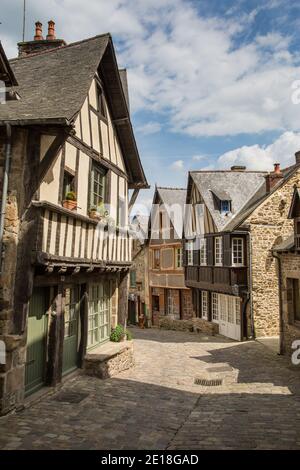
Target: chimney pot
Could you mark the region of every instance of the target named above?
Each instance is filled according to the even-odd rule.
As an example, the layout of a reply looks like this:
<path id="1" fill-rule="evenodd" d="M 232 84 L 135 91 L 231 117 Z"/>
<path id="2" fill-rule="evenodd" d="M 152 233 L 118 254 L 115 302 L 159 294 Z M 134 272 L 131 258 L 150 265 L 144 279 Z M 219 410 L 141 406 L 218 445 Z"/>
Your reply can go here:
<path id="1" fill-rule="evenodd" d="M 280 163 L 275 163 L 274 166 L 274 173 L 279 174 L 281 173 L 280 167 Z"/>
<path id="2" fill-rule="evenodd" d="M 43 40 L 42 31 L 42 23 L 39 21 L 38 20 L 35 24 L 35 33 L 34 40 L 36 41 Z"/>
<path id="3" fill-rule="evenodd" d="M 295 154 L 295 156 L 296 164 L 300 164 L 300 151 L 297 151 Z"/>
<path id="4" fill-rule="evenodd" d="M 48 23 L 48 34 L 46 38 L 48 40 L 54 40 L 56 39 L 55 32 L 55 22 L 52 20 L 51 19 Z"/>

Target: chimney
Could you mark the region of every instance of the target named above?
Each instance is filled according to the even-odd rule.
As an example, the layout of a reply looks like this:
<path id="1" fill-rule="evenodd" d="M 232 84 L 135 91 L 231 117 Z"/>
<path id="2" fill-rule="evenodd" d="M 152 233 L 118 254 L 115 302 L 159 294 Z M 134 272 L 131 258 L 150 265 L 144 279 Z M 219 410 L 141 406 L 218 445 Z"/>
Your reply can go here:
<path id="1" fill-rule="evenodd" d="M 283 179 L 283 175 L 280 168 L 280 163 L 275 163 L 274 166 L 274 171 L 270 173 L 265 177 L 266 181 L 266 189 L 267 193 L 271 192 L 272 189 Z"/>
<path id="2" fill-rule="evenodd" d="M 239 172 L 246 171 L 246 166 L 236 165 L 235 165 L 231 167 L 231 171 L 235 172 Z"/>
<path id="3" fill-rule="evenodd" d="M 51 19 L 48 23 L 48 34 L 46 38 L 48 40 L 54 40 L 56 39 L 55 32 L 55 22 L 52 20 Z"/>
<path id="4" fill-rule="evenodd" d="M 295 154 L 295 158 L 296 164 L 300 164 L 300 151 L 297 151 Z"/>
<path id="5" fill-rule="evenodd" d="M 34 40 L 37 41 L 42 40 L 44 39 L 42 35 L 42 23 L 38 21 L 35 24 L 35 33 Z"/>
<path id="6" fill-rule="evenodd" d="M 35 33 L 33 41 L 29 41 L 18 43 L 19 57 L 25 57 L 29 55 L 35 54 L 47 50 L 58 48 L 66 45 L 65 41 L 61 39 L 56 39 L 55 30 L 55 23 L 52 19 L 48 23 L 48 34 L 44 40 L 42 33 L 42 23 L 38 21 L 35 24 Z"/>

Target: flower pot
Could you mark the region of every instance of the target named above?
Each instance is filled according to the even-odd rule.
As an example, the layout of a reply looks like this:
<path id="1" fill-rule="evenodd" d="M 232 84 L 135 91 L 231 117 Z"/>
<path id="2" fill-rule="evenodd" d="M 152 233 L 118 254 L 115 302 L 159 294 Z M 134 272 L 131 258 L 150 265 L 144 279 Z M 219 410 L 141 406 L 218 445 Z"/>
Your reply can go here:
<path id="1" fill-rule="evenodd" d="M 96 211 L 95 210 L 91 210 L 90 212 L 89 210 L 89 216 L 91 219 L 100 220 L 101 218 L 100 214 Z"/>
<path id="2" fill-rule="evenodd" d="M 63 207 L 69 210 L 75 210 L 77 207 L 77 201 L 71 200 L 64 200 L 63 203 Z"/>
<path id="3" fill-rule="evenodd" d="M 144 329 L 145 317 L 143 316 L 139 316 L 138 321 L 138 326 L 142 329 Z"/>

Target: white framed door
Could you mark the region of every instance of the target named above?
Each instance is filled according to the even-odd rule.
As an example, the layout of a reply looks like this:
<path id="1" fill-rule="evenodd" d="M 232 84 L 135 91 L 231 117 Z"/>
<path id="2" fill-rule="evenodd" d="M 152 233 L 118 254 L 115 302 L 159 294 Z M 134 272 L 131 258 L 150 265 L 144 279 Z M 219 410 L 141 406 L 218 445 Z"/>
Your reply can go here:
<path id="1" fill-rule="evenodd" d="M 224 336 L 239 341 L 241 340 L 240 311 L 241 299 L 238 297 L 222 294 L 212 293 L 212 321 L 219 324 L 219 333 Z"/>

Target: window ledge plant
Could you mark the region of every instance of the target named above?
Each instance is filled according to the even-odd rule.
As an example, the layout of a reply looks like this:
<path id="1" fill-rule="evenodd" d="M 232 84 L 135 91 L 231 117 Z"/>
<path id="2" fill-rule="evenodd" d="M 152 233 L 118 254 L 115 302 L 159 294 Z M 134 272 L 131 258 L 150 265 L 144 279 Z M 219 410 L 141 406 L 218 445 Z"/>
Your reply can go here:
<path id="1" fill-rule="evenodd" d="M 65 198 L 63 201 L 63 207 L 69 210 L 76 210 L 77 208 L 77 196 L 75 192 L 74 191 L 70 191 L 66 193 Z"/>

